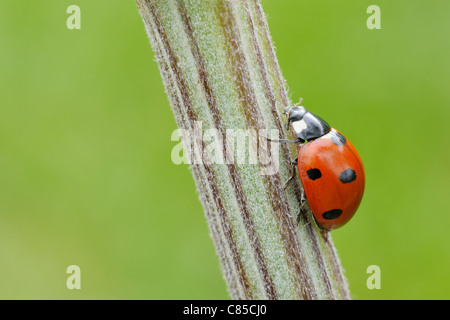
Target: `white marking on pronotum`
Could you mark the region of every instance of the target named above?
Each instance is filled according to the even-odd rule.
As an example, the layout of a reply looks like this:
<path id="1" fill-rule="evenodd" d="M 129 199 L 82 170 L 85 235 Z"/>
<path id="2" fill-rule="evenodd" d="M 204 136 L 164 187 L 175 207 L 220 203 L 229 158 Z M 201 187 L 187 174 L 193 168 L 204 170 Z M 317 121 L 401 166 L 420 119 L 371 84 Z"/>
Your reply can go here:
<path id="1" fill-rule="evenodd" d="M 327 139 L 331 140 L 332 134 L 331 136 L 331 132 L 337 133 L 335 132 L 337 132 L 333 127 L 330 132 L 321 137 L 321 139 Z"/>
<path id="2" fill-rule="evenodd" d="M 303 118 L 302 120 L 298 121 L 293 121 L 292 124 L 293 129 L 296 134 L 297 135 L 301 133 L 301 132 L 307 128 L 307 124 Z"/>

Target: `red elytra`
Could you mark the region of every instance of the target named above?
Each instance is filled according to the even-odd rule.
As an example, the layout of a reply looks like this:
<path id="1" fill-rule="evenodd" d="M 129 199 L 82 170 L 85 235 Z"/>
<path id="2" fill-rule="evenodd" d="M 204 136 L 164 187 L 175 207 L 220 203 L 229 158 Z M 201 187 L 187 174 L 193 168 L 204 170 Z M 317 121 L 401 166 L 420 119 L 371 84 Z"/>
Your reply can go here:
<path id="1" fill-rule="evenodd" d="M 332 230 L 342 226 L 352 218 L 359 206 L 364 192 L 365 184 L 365 173 L 360 156 L 351 142 L 335 129 L 331 128 L 331 130 L 326 134 L 308 142 L 300 148 L 298 159 L 298 168 L 300 176 L 310 208 L 319 227 L 326 230 Z"/>

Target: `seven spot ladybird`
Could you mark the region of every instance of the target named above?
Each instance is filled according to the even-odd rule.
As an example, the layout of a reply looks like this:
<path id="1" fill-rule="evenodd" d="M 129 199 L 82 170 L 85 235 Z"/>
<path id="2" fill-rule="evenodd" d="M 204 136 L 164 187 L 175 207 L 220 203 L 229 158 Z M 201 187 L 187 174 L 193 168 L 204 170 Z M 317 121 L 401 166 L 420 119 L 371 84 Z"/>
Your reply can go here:
<path id="1" fill-rule="evenodd" d="M 296 139 L 292 140 L 281 139 L 277 142 L 293 142 L 301 144 L 298 156 L 293 163 L 293 172 L 297 166 L 304 190 L 302 207 L 306 198 L 316 221 L 320 228 L 328 231 L 341 227 L 351 219 L 360 204 L 363 195 L 365 184 L 365 173 L 361 159 L 353 145 L 343 134 L 333 128 L 324 120 L 298 104 L 285 110 L 287 117 L 286 129 L 292 128 Z M 292 180 L 293 176 L 287 182 L 285 186 Z"/>

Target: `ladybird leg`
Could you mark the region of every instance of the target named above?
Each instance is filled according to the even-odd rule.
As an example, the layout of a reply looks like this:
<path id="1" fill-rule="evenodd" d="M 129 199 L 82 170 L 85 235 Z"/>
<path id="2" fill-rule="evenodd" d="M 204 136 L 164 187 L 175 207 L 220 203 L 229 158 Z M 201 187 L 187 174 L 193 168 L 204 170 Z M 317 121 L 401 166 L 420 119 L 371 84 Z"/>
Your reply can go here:
<path id="1" fill-rule="evenodd" d="M 286 181 L 283 188 L 284 190 L 288 187 L 291 182 L 295 177 L 296 171 L 296 167 L 298 164 L 298 157 L 291 162 L 292 170 L 292 174 L 290 178 Z"/>
<path id="2" fill-rule="evenodd" d="M 306 195 L 304 189 L 302 189 L 300 197 L 301 205 L 303 206 L 306 202 Z"/>
<path id="3" fill-rule="evenodd" d="M 298 139 L 291 140 L 287 139 L 272 139 L 262 135 L 259 136 L 263 138 L 264 138 L 268 141 L 278 143 L 297 143 L 301 141 L 298 141 Z"/>
<path id="4" fill-rule="evenodd" d="M 285 128 L 288 132 L 289 130 L 289 128 L 291 120 L 288 119 L 287 123 L 285 124 Z"/>
<path id="5" fill-rule="evenodd" d="M 297 138 L 293 140 L 285 139 L 272 139 L 261 135 L 261 137 L 263 137 L 267 140 L 271 142 L 284 143 L 296 143 L 301 144 L 305 143 L 305 140 L 298 137 Z"/>
<path id="6" fill-rule="evenodd" d="M 285 139 L 280 139 L 278 140 L 274 139 L 266 138 L 268 141 L 282 143 L 304 143 L 304 140 L 300 138 L 297 138 L 293 140 Z"/>
<path id="7" fill-rule="evenodd" d="M 306 202 L 306 197 L 304 189 L 302 189 L 300 197 L 300 205 L 299 212 L 297 216 L 297 225 L 299 224 L 300 220 L 300 218 L 304 210 L 304 209 Z"/>

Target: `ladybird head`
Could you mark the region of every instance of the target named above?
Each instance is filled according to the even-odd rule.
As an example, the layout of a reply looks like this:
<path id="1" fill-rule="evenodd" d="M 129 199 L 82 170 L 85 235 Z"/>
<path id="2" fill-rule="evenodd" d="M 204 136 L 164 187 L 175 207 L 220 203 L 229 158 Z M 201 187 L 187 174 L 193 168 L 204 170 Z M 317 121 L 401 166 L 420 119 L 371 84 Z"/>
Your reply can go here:
<path id="1" fill-rule="evenodd" d="M 296 105 L 295 106 L 286 108 L 284 112 L 287 116 L 286 130 L 289 130 L 289 126 L 291 122 L 299 121 L 302 120 L 304 115 L 308 112 L 305 107 Z"/>

